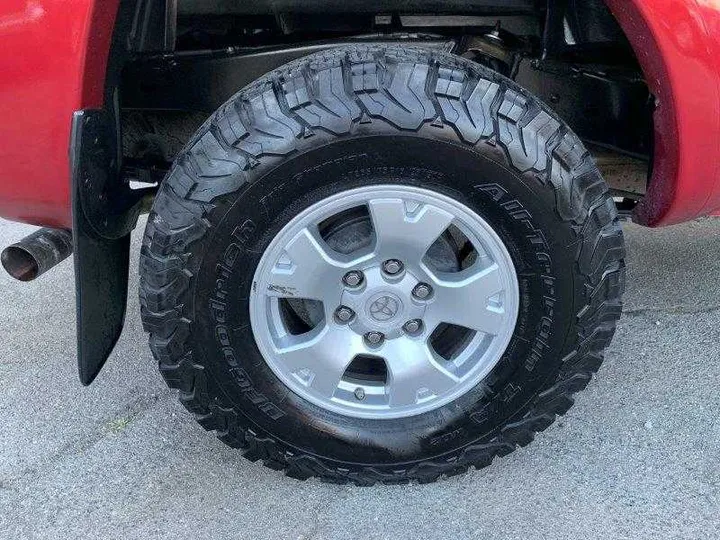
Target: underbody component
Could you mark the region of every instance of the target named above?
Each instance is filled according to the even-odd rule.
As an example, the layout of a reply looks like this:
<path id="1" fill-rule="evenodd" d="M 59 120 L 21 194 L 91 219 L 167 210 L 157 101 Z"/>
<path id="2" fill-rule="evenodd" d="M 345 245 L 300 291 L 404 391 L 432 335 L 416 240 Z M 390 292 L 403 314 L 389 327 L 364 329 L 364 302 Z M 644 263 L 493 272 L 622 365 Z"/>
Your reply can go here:
<path id="1" fill-rule="evenodd" d="M 645 160 L 600 148 L 588 145 L 598 167 L 613 195 L 617 197 L 624 197 L 635 200 L 641 199 L 646 193 L 649 174 L 649 163 Z"/>
<path id="2" fill-rule="evenodd" d="M 509 75 L 552 107 L 587 142 L 646 160 L 653 144 L 649 139 L 652 108 L 652 99 L 643 80 L 636 72 L 596 65 L 575 66 L 549 61 L 540 61 L 519 56 L 503 46 L 490 44 L 479 38 L 460 45 L 451 40 L 430 36 L 415 36 L 402 40 L 389 38 L 381 43 L 407 43 L 450 52 L 462 47 L 479 62 L 482 55 L 493 55 L 492 60 L 501 64 L 510 63 L 506 69 L 492 63 L 490 67 Z M 278 47 L 236 48 L 220 51 L 157 55 L 143 58 L 128 64 L 123 80 L 122 105 L 126 112 L 159 111 L 212 112 L 241 88 L 263 74 L 287 62 L 311 53 L 350 44 L 373 43 L 358 39 Z"/>
<path id="3" fill-rule="evenodd" d="M 124 110 L 145 109 L 212 112 L 240 89 L 259 77 L 293 60 L 318 52 L 352 44 L 381 44 L 404 43 L 423 46 L 448 52 L 453 51 L 455 41 L 429 36 L 425 37 L 401 38 L 374 36 L 373 39 L 339 40 L 327 42 L 305 43 L 293 46 L 274 46 L 250 48 L 232 48 L 225 50 L 149 56 L 128 64 L 123 78 L 122 105 Z"/>
<path id="4" fill-rule="evenodd" d="M 411 9 L 415 12 L 430 13 L 448 11 L 460 11 L 474 13 L 508 13 L 523 12 L 532 13 L 536 8 L 536 0 L 375 0 L 359 0 L 351 5 L 342 0 L 256 0 L 243 2 L 223 0 L 178 0 L 178 13 L 183 14 L 187 13 L 208 15 L 251 14 L 279 14 L 287 12 L 312 13 L 365 13 L 390 12 Z"/>
<path id="5" fill-rule="evenodd" d="M 515 80 L 549 105 L 586 142 L 618 150 L 630 155 L 647 158 L 652 150 L 651 136 L 653 99 L 645 82 L 637 71 L 598 65 L 579 65 L 523 58 L 519 65 Z"/>

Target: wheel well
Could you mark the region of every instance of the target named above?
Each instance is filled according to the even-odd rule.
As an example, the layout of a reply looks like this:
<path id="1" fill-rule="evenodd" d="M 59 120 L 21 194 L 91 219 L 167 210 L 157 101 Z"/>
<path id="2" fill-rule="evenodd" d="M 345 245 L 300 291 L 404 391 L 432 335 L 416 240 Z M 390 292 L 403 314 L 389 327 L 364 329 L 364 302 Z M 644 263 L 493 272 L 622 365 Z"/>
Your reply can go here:
<path id="1" fill-rule="evenodd" d="M 316 0 L 240 2 L 220 0 L 138 0 L 132 40 L 135 55 L 124 66 L 120 86 L 125 175 L 139 182 L 158 182 L 171 161 L 209 114 L 246 84 L 283 63 L 323 48 L 365 41 L 394 41 L 418 43 L 447 49 L 487 65 L 515 80 L 549 104 L 585 141 L 618 196 L 636 200 L 645 193 L 651 165 L 654 101 L 630 44 L 603 0 L 466 0 L 364 1 L 351 4 Z"/>

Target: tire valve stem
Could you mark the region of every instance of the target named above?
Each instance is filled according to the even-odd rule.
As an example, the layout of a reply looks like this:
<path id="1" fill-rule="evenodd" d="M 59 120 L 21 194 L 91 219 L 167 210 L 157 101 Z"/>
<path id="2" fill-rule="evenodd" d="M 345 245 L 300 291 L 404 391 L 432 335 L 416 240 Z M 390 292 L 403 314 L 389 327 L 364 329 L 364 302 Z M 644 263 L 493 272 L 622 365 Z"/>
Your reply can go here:
<path id="1" fill-rule="evenodd" d="M 365 396 L 365 392 L 363 388 L 359 387 L 355 389 L 354 394 L 357 400 L 364 400 Z"/>

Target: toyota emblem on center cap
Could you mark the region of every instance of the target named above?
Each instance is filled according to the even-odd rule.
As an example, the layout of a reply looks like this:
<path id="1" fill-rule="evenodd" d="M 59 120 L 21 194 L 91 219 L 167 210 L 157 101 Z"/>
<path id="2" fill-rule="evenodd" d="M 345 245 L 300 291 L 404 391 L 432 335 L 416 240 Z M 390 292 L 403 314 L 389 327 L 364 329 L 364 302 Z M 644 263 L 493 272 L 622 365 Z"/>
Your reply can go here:
<path id="1" fill-rule="evenodd" d="M 395 317 L 398 313 L 400 308 L 399 301 L 393 297 L 388 295 L 383 295 L 374 300 L 369 307 L 370 314 L 375 320 L 383 322 L 387 321 Z"/>

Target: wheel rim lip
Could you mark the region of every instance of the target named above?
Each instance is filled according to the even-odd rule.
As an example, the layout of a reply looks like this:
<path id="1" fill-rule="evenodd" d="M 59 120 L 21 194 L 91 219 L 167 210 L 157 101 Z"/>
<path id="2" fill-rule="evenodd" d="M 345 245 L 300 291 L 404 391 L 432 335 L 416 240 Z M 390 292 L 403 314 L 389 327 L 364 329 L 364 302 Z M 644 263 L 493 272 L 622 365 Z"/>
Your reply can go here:
<path id="1" fill-rule="evenodd" d="M 255 342 L 265 362 L 285 386 L 298 396 L 328 411 L 351 417 L 365 419 L 394 419 L 414 416 L 434 410 L 454 401 L 479 385 L 498 363 L 508 346 L 516 327 L 520 301 L 519 283 L 512 258 L 503 241 L 487 221 L 463 203 L 442 193 L 418 187 L 399 184 L 383 184 L 352 189 L 337 193 L 313 204 L 291 219 L 274 237 L 264 251 L 254 273 L 249 302 L 251 326 Z M 372 200 L 386 198 L 413 199 L 423 203 L 432 204 L 451 211 L 456 220 L 472 233 L 471 240 L 480 241 L 485 249 L 490 249 L 494 262 L 500 266 L 504 285 L 504 308 L 508 316 L 502 332 L 495 336 L 480 362 L 450 391 L 429 401 L 404 406 L 379 408 L 360 404 L 349 404 L 319 395 L 301 384 L 282 366 L 282 362 L 276 358 L 275 347 L 268 323 L 271 316 L 263 285 L 267 284 L 267 277 L 283 252 L 290 239 L 305 228 L 346 210 L 365 204 Z"/>

